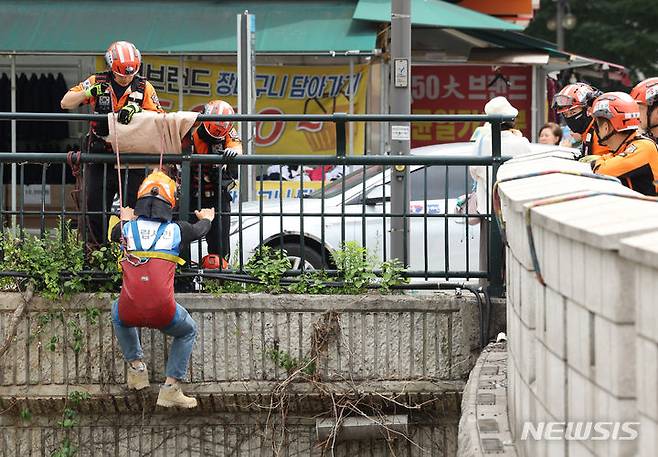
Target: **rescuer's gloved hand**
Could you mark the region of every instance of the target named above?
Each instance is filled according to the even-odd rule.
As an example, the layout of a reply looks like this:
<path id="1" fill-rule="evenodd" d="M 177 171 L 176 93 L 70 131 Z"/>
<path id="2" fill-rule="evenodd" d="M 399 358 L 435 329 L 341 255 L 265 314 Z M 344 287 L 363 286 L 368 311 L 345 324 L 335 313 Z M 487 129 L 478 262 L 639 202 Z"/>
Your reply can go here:
<path id="1" fill-rule="evenodd" d="M 579 162 L 585 163 L 589 163 L 594 162 L 600 158 L 600 156 L 596 155 L 588 155 L 581 157 L 579 160 Z"/>
<path id="2" fill-rule="evenodd" d="M 117 120 L 121 123 L 125 125 L 129 124 L 132 119 L 134 114 L 142 111 L 141 107 L 134 103 L 129 103 L 121 109 L 118 114 Z"/>
<path id="3" fill-rule="evenodd" d="M 106 92 L 110 85 L 106 82 L 101 82 L 93 85 L 84 91 L 87 98 L 91 98 L 94 97 L 94 98 Z"/>
<path id="4" fill-rule="evenodd" d="M 225 157 L 231 159 L 231 158 L 235 158 L 236 156 L 241 155 L 241 151 L 239 149 L 235 148 L 226 148 L 223 153 Z"/>

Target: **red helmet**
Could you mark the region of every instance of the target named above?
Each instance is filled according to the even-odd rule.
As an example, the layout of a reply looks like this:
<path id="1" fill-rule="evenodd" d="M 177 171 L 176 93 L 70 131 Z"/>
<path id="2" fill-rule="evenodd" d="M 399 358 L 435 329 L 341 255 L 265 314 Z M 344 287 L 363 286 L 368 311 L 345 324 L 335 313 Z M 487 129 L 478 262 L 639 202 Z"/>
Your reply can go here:
<path id="1" fill-rule="evenodd" d="M 609 120 L 614 130 L 618 132 L 638 129 L 640 125 L 640 112 L 638 104 L 630 95 L 623 92 L 608 92 L 598 97 L 594 102 L 592 108 L 592 116 L 595 118 L 604 118 Z"/>
<path id="2" fill-rule="evenodd" d="M 229 265 L 227 261 L 223 258 L 216 254 L 208 254 L 202 258 L 201 265 L 203 269 L 228 269 Z"/>
<path id="3" fill-rule="evenodd" d="M 658 85 L 658 78 L 650 78 L 640 82 L 635 86 L 631 92 L 631 97 L 633 97 L 638 104 L 643 105 L 647 105 L 647 91 L 652 87 Z"/>
<path id="4" fill-rule="evenodd" d="M 203 124 L 209 135 L 217 139 L 224 139 L 233 127 L 233 122 L 226 120 L 220 121 L 219 119 L 214 121 L 204 121 Z M 204 107 L 203 114 L 208 115 L 231 115 L 235 114 L 233 107 L 228 103 L 222 100 L 214 100 L 207 103 Z"/>
<path id="5" fill-rule="evenodd" d="M 124 41 L 118 41 L 111 44 L 105 55 L 105 59 L 108 66 L 113 72 L 122 76 L 127 76 L 136 74 L 138 72 L 141 65 L 141 54 L 134 44 Z"/>
<path id="6" fill-rule="evenodd" d="M 556 109 L 559 114 L 562 114 L 575 107 L 586 107 L 597 97 L 602 94 L 600 91 L 584 83 L 576 83 L 565 86 L 559 93 L 554 96 L 552 104 L 553 109 Z"/>
<path id="7" fill-rule="evenodd" d="M 633 99 L 639 104 L 645 104 L 650 106 L 657 101 L 658 89 L 658 77 L 653 77 L 644 80 L 639 83 L 631 90 L 630 94 Z M 651 96 L 651 102 L 648 101 Z"/>

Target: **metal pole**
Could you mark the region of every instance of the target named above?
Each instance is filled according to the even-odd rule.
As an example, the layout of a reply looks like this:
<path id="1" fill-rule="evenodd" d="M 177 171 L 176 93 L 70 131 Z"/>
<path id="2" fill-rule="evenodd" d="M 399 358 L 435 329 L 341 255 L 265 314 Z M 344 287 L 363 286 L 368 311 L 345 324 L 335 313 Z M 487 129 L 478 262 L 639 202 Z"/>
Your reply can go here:
<path id="1" fill-rule="evenodd" d="M 411 67 L 411 0 L 392 0 L 391 9 L 391 68 L 390 105 L 391 113 L 400 114 L 409 114 L 411 101 L 409 80 Z M 391 209 L 394 214 L 406 213 L 408 211 L 409 191 L 408 167 L 404 165 L 395 165 L 392 171 L 391 188 Z M 391 257 L 399 259 L 404 265 L 408 266 L 409 239 L 408 234 L 408 219 L 403 217 L 392 217 L 391 224 Z M 409 155 L 410 149 L 410 122 L 391 122 L 391 155 Z"/>
<path id="2" fill-rule="evenodd" d="M 17 195 L 16 183 L 17 181 L 17 164 L 12 162 L 11 169 L 11 209 L 12 213 L 11 222 L 12 228 L 16 228 L 16 219 Z M 15 56 L 10 55 L 11 63 L 10 77 L 11 79 L 11 112 L 15 113 L 17 109 L 16 98 L 16 92 L 17 88 L 16 81 L 16 69 Z M 16 139 L 17 134 L 16 119 L 11 119 L 11 152 L 16 154 L 17 150 Z"/>
<path id="3" fill-rule="evenodd" d="M 184 60 L 185 58 L 182 54 L 179 59 L 179 73 L 178 96 L 178 111 L 183 111 L 184 109 L 183 105 L 184 101 L 184 75 L 185 65 Z"/>
<path id="4" fill-rule="evenodd" d="M 541 127 L 547 121 L 546 116 L 546 101 L 547 93 L 546 74 L 546 70 L 540 66 L 536 66 L 533 75 L 533 86 L 535 90 L 533 95 L 533 99 L 536 99 L 537 106 L 536 117 L 536 132 L 533 133 L 533 138 L 538 138 L 539 130 Z"/>
<path id="5" fill-rule="evenodd" d="M 562 24 L 564 17 L 564 0 L 557 0 L 556 24 L 557 42 L 557 46 L 558 50 L 564 50 L 564 28 Z"/>
<path id="6" fill-rule="evenodd" d="M 237 16 L 238 40 L 238 110 L 240 114 L 253 114 L 255 102 L 253 98 L 254 90 L 253 84 L 254 60 L 253 35 L 255 27 L 255 17 L 246 10 L 241 14 Z M 252 199 L 253 193 L 252 176 L 247 165 L 241 165 L 239 169 L 239 195 L 240 201 L 247 201 Z M 244 155 L 253 154 L 252 133 L 252 123 L 244 120 L 240 125 L 240 133 Z"/>
<path id="7" fill-rule="evenodd" d="M 354 80 L 354 57 L 350 57 L 349 62 L 350 79 L 349 104 L 349 113 L 350 115 L 354 114 L 354 97 L 353 90 L 355 89 Z M 349 150 L 348 154 L 353 157 L 354 153 L 354 123 L 350 122 L 348 126 L 349 142 Z"/>

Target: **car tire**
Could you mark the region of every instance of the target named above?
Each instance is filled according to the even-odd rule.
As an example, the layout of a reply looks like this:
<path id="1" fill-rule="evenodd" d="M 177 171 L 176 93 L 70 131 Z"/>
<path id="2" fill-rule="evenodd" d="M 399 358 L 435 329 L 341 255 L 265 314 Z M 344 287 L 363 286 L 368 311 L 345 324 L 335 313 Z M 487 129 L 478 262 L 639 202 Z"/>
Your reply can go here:
<path id="1" fill-rule="evenodd" d="M 304 251 L 305 269 L 312 269 L 316 270 L 328 268 L 328 263 L 329 259 L 326 255 L 323 262 L 322 254 L 318 252 L 307 244 L 305 244 Z M 296 259 L 300 261 L 302 257 L 301 244 L 296 243 L 287 242 L 283 244 L 283 249 L 285 250 L 293 265 L 293 269 L 299 269 L 301 261 L 296 267 L 294 260 Z M 278 244 L 273 246 L 278 247 Z"/>

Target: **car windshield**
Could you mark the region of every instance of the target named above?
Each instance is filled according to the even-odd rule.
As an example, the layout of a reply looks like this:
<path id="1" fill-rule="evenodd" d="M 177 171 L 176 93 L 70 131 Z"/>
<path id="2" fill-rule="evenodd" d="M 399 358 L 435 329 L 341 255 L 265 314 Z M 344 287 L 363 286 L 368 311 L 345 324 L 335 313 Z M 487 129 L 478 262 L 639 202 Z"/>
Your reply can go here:
<path id="1" fill-rule="evenodd" d="M 365 178 L 364 175 L 364 167 L 360 166 L 359 168 L 342 178 L 333 181 L 324 187 L 324 195 L 322 189 L 319 189 L 308 195 L 306 198 L 323 198 L 330 198 L 340 194 L 343 190 L 343 180 L 344 182 L 344 188 L 346 191 L 357 185 L 361 185 L 364 179 L 367 180 L 381 173 L 384 168 L 382 165 L 365 166 Z"/>

